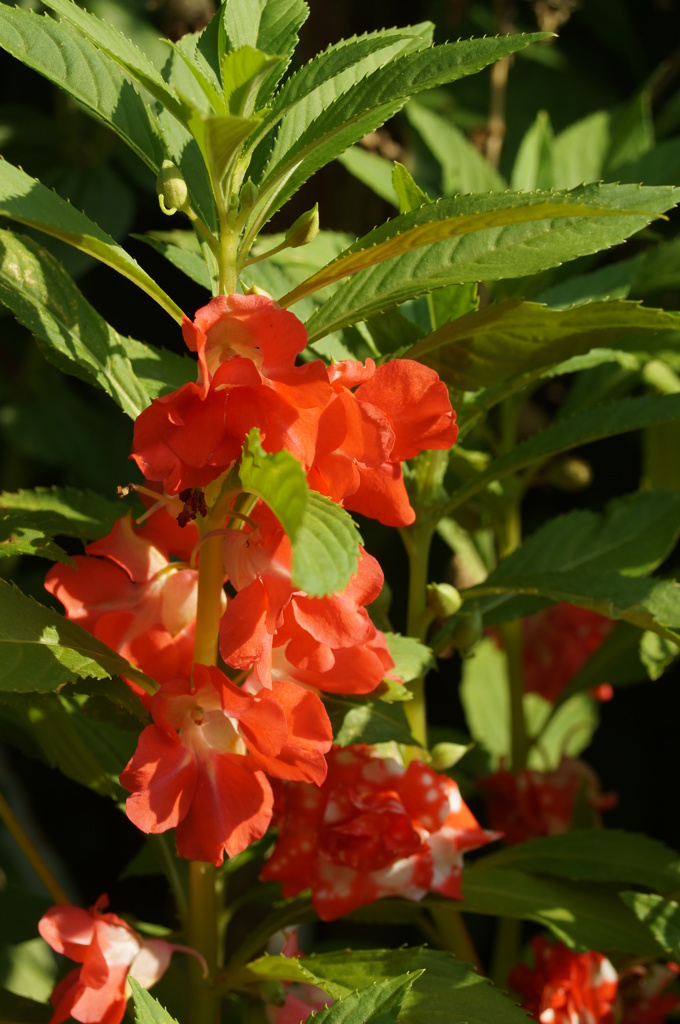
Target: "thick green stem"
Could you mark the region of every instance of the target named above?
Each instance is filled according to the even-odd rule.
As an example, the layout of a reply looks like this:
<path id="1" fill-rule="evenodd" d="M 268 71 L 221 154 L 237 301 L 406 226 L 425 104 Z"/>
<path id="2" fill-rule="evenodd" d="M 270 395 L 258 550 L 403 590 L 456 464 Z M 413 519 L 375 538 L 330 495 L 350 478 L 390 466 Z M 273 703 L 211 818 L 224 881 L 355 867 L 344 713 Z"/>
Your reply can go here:
<path id="1" fill-rule="evenodd" d="M 197 611 L 194 653 L 194 663 L 206 665 L 215 665 L 217 660 L 219 625 L 222 612 L 222 593 L 224 581 L 224 563 L 223 554 L 224 538 L 220 533 L 207 538 L 201 548 L 199 565 Z"/>
<path id="2" fill-rule="evenodd" d="M 436 925 L 437 941 L 440 947 L 450 952 L 459 960 L 472 964 L 479 973 L 484 973 L 483 968 L 476 949 L 470 937 L 462 915 L 451 902 L 442 901 L 436 905 L 430 903 L 428 910 Z"/>
<path id="3" fill-rule="evenodd" d="M 523 703 L 524 683 L 522 648 L 522 629 L 520 619 L 500 625 L 499 629 L 507 661 L 509 685 L 511 752 L 511 770 L 515 773 L 519 773 L 525 768 L 529 749 L 529 742 L 527 734 Z"/>
<path id="4" fill-rule="evenodd" d="M 497 923 L 493 958 L 491 970 L 491 977 L 494 983 L 501 988 L 507 988 L 507 981 L 510 972 L 517 962 L 521 937 L 522 921 L 512 918 L 500 918 Z"/>
<path id="5" fill-rule="evenodd" d="M 194 861 L 189 864 L 189 912 L 187 928 L 187 945 L 201 953 L 208 967 L 208 979 L 203 977 L 202 964 L 192 956 L 188 961 L 189 989 L 187 1024 L 216 1024 L 219 1006 L 219 998 L 212 984 L 217 972 L 217 960 L 218 938 L 216 898 L 215 890 L 216 870 L 213 864 Z"/>
<path id="6" fill-rule="evenodd" d="M 56 879 L 33 843 L 30 839 L 2 794 L 0 792 L 0 817 L 44 887 L 56 904 L 69 904 L 70 900 Z"/>

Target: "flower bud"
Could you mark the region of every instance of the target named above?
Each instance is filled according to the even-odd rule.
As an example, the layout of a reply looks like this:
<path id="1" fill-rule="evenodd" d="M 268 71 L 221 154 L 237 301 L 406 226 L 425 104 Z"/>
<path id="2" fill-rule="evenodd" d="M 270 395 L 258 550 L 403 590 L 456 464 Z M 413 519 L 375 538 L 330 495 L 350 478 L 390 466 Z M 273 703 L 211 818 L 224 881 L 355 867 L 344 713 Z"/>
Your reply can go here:
<path id="1" fill-rule="evenodd" d="M 249 177 L 240 189 L 240 211 L 245 212 L 249 211 L 257 200 L 259 192 L 258 188 Z"/>
<path id="2" fill-rule="evenodd" d="M 428 605 L 437 619 L 445 619 L 457 613 L 460 609 L 462 605 L 462 599 L 457 589 L 448 583 L 432 583 L 427 586 L 427 597 Z"/>
<path id="3" fill-rule="evenodd" d="M 300 216 L 286 232 L 285 241 L 288 247 L 298 247 L 309 243 L 315 238 L 319 230 L 319 222 L 318 203 L 313 208 Z"/>
<path id="4" fill-rule="evenodd" d="M 460 616 L 454 628 L 450 638 L 450 645 L 458 650 L 463 658 L 467 657 L 482 636 L 483 622 L 481 614 L 476 610 L 468 614 L 464 614 Z"/>
<path id="5" fill-rule="evenodd" d="M 584 489 L 592 483 L 592 469 L 589 463 L 581 459 L 570 456 L 555 462 L 549 467 L 546 473 L 547 480 L 560 491 L 569 492 L 576 492 Z"/>
<path id="6" fill-rule="evenodd" d="M 171 160 L 165 159 L 162 163 L 157 179 L 156 184 L 160 208 L 167 215 L 172 215 L 178 211 L 183 211 L 189 208 L 189 202 L 187 185 L 178 167 Z"/>
<path id="7" fill-rule="evenodd" d="M 442 742 L 437 744 L 431 749 L 429 763 L 431 767 L 437 771 L 444 771 L 452 767 L 461 760 L 473 745 L 467 745 L 448 742 Z"/>

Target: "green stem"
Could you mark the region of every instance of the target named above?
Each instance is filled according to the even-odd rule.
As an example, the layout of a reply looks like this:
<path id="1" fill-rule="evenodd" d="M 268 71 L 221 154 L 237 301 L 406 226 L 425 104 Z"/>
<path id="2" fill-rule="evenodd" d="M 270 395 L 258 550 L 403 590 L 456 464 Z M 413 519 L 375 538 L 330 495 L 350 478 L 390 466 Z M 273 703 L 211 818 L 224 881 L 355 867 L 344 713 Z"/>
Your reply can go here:
<path id="1" fill-rule="evenodd" d="M 435 923 L 440 947 L 450 952 L 458 959 L 464 962 L 472 964 L 480 974 L 484 973 L 483 968 L 476 949 L 471 939 L 461 913 L 455 907 L 452 903 L 442 901 L 436 904 L 432 903 L 428 904 L 428 910 Z"/>
<path id="2" fill-rule="evenodd" d="M 20 823 L 4 796 L 0 792 L 0 818 L 4 823 L 26 859 L 50 896 L 56 904 L 67 904 L 71 902 Z"/>
<path id="3" fill-rule="evenodd" d="M 402 528 L 400 532 L 409 561 L 409 585 L 407 619 L 407 634 L 421 640 L 424 639 L 427 626 L 426 613 L 427 603 L 426 590 L 428 579 L 428 566 L 430 549 L 434 532 L 433 526 L 428 522 L 416 521 L 412 526 Z M 427 730 L 424 679 L 420 678 L 408 684 L 413 694 L 412 700 L 405 702 L 403 706 L 412 735 L 421 747 L 427 748 Z"/>
<path id="4" fill-rule="evenodd" d="M 497 923 L 493 958 L 491 970 L 491 978 L 496 985 L 503 989 L 507 988 L 507 981 L 510 972 L 517 962 L 521 937 L 522 921 L 514 918 L 500 918 Z"/>
<path id="5" fill-rule="evenodd" d="M 208 981 L 203 977 L 202 964 L 195 958 L 190 956 L 188 964 L 189 979 L 188 1024 L 217 1024 L 219 998 L 212 983 L 217 971 L 217 959 L 218 937 L 215 888 L 216 870 L 213 864 L 194 861 L 189 864 L 189 910 L 187 928 L 187 944 L 202 954 L 208 968 Z"/>
<path id="6" fill-rule="evenodd" d="M 177 868 L 176 858 L 171 849 L 166 834 L 159 834 L 150 837 L 156 848 L 159 858 L 162 862 L 164 871 L 172 890 L 179 919 L 184 929 L 187 929 L 189 910 L 187 895 Z"/>
<path id="7" fill-rule="evenodd" d="M 224 581 L 224 562 L 223 553 L 224 537 L 219 533 L 207 538 L 201 547 L 199 564 L 198 581 L 197 613 L 194 652 L 194 663 L 206 665 L 215 665 L 217 661 L 219 626 L 222 610 L 222 592 Z"/>
<path id="8" fill-rule="evenodd" d="M 522 631 L 521 620 L 515 620 L 499 626 L 502 641 L 507 661 L 509 684 L 511 751 L 511 768 L 514 773 L 519 773 L 525 768 L 529 749 L 529 740 L 527 734 L 523 703 L 524 685 L 522 646 Z"/>

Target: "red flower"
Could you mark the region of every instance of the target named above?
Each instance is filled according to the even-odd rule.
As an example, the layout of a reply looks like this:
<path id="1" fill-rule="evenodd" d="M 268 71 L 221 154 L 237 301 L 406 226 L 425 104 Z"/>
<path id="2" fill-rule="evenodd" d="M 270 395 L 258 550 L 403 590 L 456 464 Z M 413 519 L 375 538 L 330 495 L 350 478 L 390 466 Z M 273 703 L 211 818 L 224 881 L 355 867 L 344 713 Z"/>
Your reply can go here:
<path id="1" fill-rule="evenodd" d="M 618 976 L 610 961 L 598 952 L 575 953 L 561 943 L 550 945 L 543 937 L 537 936 L 531 942 L 535 967 L 519 965 L 513 969 L 508 980 L 511 987 L 522 996 L 523 1005 L 540 1024 L 614 1024 L 614 1015 L 612 1005 L 617 996 Z"/>
<path id="2" fill-rule="evenodd" d="M 338 693 L 366 693 L 375 689 L 394 664 L 383 636 L 372 623 L 365 606 L 377 598 L 383 585 L 383 575 L 377 560 L 362 550 L 356 574 L 343 591 L 316 599 L 294 588 L 291 577 L 292 553 L 290 541 L 274 516 L 264 505 L 253 514 L 258 526 L 256 532 L 232 531 L 225 540 L 225 563 L 236 595 L 229 603 L 220 625 L 220 651 L 227 664 L 242 671 L 253 668 L 261 685 L 270 686 L 272 679 L 291 679 L 303 685 Z"/>
<path id="3" fill-rule="evenodd" d="M 523 620 L 523 652 L 525 687 L 527 692 L 536 692 L 550 702 L 556 701 L 571 680 L 591 656 L 602 644 L 615 625 L 612 621 L 592 611 L 566 603 L 557 603 Z M 607 700 L 612 694 L 611 688 L 604 684 L 595 695 Z"/>
<path id="4" fill-rule="evenodd" d="M 232 857 L 266 832 L 272 816 L 273 796 L 266 775 L 321 784 L 326 774 L 325 752 L 331 747 L 332 731 L 320 698 L 289 682 L 280 682 L 254 696 L 238 688 L 215 667 L 194 666 L 194 691 L 188 681 L 180 680 L 168 684 L 152 698 L 150 708 L 155 723 L 143 729 L 136 752 L 119 779 L 131 793 L 126 806 L 128 817 L 145 833 L 159 833 L 175 827 L 178 853 L 186 859 L 222 863 L 225 852 Z"/>
<path id="5" fill-rule="evenodd" d="M 402 480 L 401 462 L 426 448 L 450 448 L 458 432 L 446 388 L 433 370 L 413 361 L 396 360 L 376 368 L 371 359 L 365 365 L 349 360 L 328 368 L 320 361 L 294 366 L 295 356 L 306 344 L 305 328 L 295 317 L 264 295 L 216 297 L 182 326 L 186 343 L 199 359 L 198 381 L 155 401 L 136 419 L 133 458 L 148 479 L 161 480 L 169 495 L 190 487 L 201 487 L 219 476 L 237 459 L 248 430 L 258 426 L 265 451 L 289 450 L 303 464 L 312 487 L 349 507 L 389 525 L 406 525 L 415 519 Z"/>
<path id="6" fill-rule="evenodd" d="M 591 768 L 580 760 L 563 757 L 557 769 L 550 772 L 539 772 L 526 769 L 517 776 L 505 770 L 476 779 L 486 796 L 487 813 L 490 826 L 502 833 L 505 845 L 514 845 L 536 837 L 564 833 L 570 829 L 579 794 L 583 795 L 595 814 L 614 806 L 617 799 L 615 794 L 601 794 L 599 780 Z"/>
<path id="7" fill-rule="evenodd" d="M 407 769 L 394 760 L 376 758 L 367 747 L 334 748 L 328 756 L 328 776 L 321 789 L 290 783 L 284 784 L 284 811 L 276 846 L 260 877 L 283 882 L 283 896 L 290 897 L 311 886 L 314 906 L 322 920 L 332 920 L 385 896 L 399 896 L 418 901 L 429 891 L 459 899 L 463 852 L 491 841 L 495 837 L 481 829 L 462 800 L 457 785 L 448 777 L 438 775 L 422 763 L 412 762 Z"/>
<path id="8" fill-rule="evenodd" d="M 44 585 L 65 607 L 67 618 L 78 623 L 159 683 L 190 673 L 193 653 L 198 572 L 188 564 L 199 533 L 191 522 L 183 530 L 163 508 L 153 514 L 141 527 L 135 528 L 129 514 L 118 521 L 109 535 L 86 546 L 86 555 L 74 557 L 75 567 L 57 564 L 48 571 Z"/>
<path id="9" fill-rule="evenodd" d="M 103 894 L 89 911 L 69 905 L 54 906 L 40 920 L 38 927 L 41 936 L 54 950 L 83 965 L 70 973 L 57 984 L 51 996 L 54 1012 L 49 1024 L 59 1024 L 71 1017 L 83 1024 L 119 1024 L 123 1017 L 129 992 L 127 977 L 133 977 L 147 990 L 164 974 L 174 950 L 194 951 L 159 940 L 143 938 L 114 913 L 101 913 L 108 905 L 108 898 Z"/>

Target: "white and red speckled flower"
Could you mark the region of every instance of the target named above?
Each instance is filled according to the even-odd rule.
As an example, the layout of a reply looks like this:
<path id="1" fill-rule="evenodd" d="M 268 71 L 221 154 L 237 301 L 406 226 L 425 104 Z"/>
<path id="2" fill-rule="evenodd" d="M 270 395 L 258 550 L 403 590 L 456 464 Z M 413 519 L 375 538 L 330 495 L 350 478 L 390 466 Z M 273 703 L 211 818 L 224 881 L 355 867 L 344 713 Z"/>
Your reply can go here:
<path id="1" fill-rule="evenodd" d="M 541 1024 L 614 1024 L 614 1005 L 617 995 L 618 975 L 610 961 L 601 953 L 592 951 L 581 953 L 574 952 L 559 942 L 552 945 L 542 936 L 535 936 L 531 943 L 534 962 L 533 968 L 523 964 L 515 967 L 508 978 L 509 984 L 522 998 L 524 1008 Z"/>
<path id="2" fill-rule="evenodd" d="M 278 840 L 272 856 L 263 869 L 262 879 L 282 881 L 284 897 L 291 897 L 311 886 L 314 907 L 322 920 L 332 920 L 381 898 L 398 895 L 417 902 L 429 891 L 461 899 L 462 854 L 495 839 L 494 834 L 482 830 L 463 801 L 456 783 L 415 760 L 406 768 L 395 760 L 376 757 L 368 746 L 333 748 L 328 757 L 328 777 L 320 789 L 293 783 L 284 783 L 283 809 Z"/>

